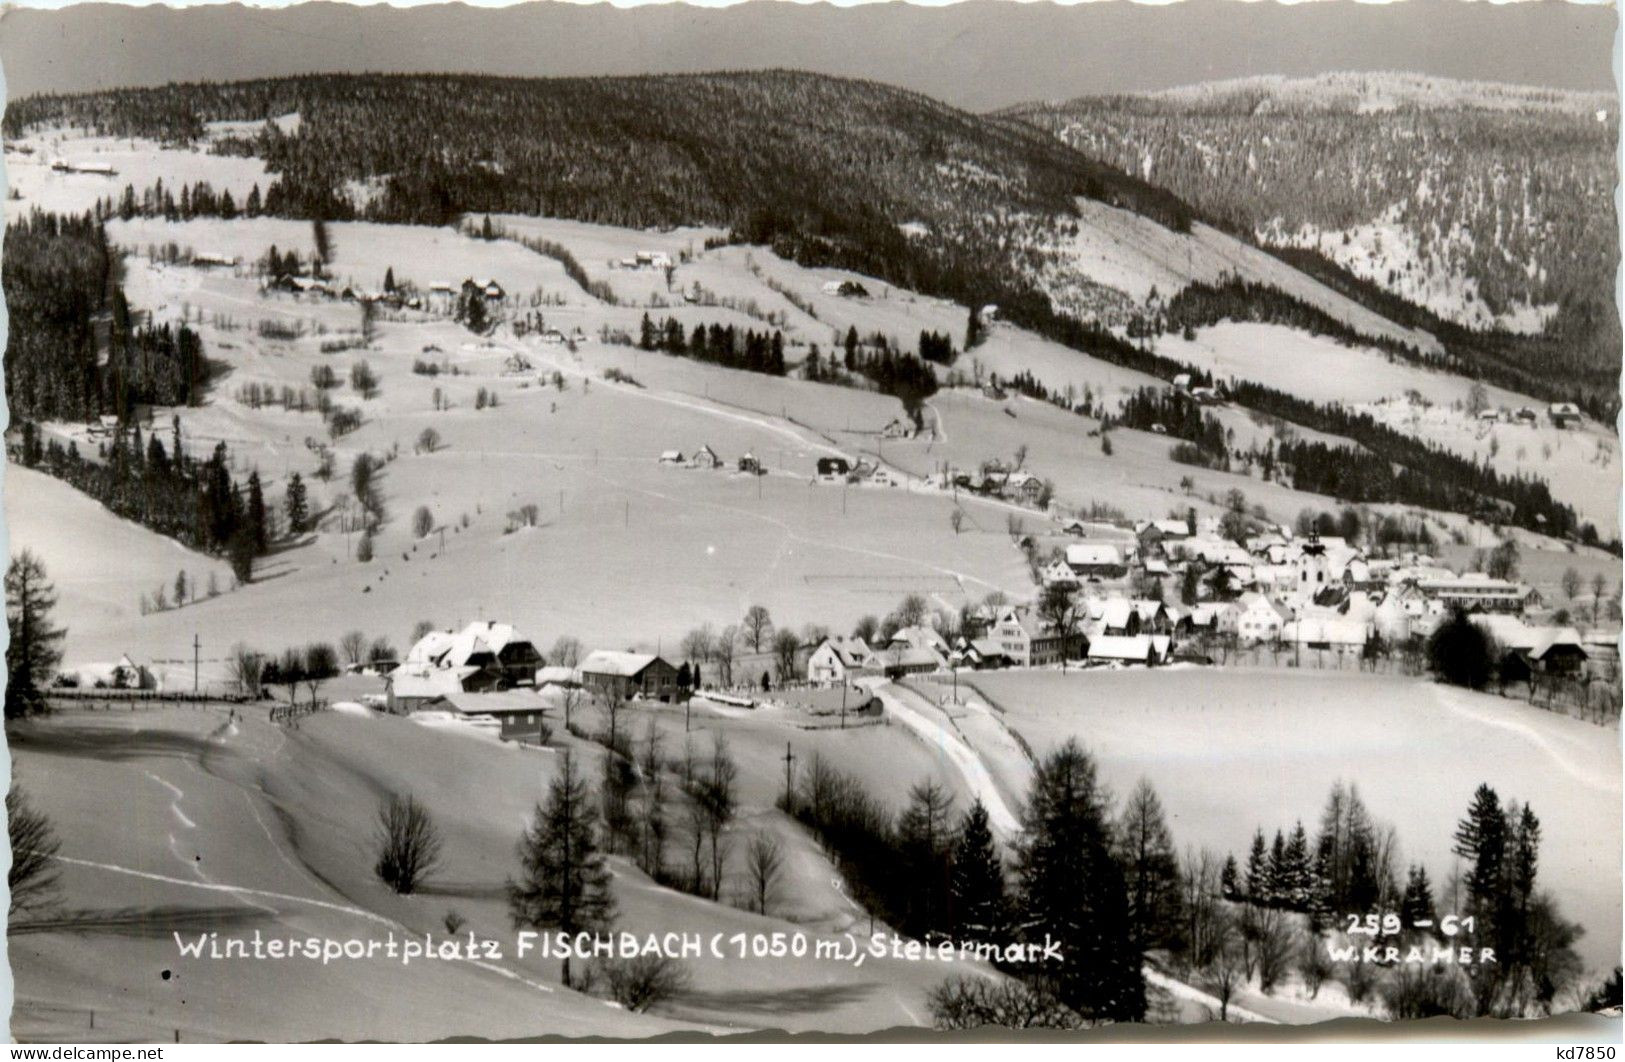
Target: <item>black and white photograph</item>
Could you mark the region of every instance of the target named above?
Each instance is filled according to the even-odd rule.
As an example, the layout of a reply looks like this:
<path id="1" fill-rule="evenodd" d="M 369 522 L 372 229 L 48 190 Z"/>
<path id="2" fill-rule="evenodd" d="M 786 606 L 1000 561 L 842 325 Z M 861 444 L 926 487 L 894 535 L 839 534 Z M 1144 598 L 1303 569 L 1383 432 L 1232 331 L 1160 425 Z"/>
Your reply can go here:
<path id="1" fill-rule="evenodd" d="M 1620 1042 L 1622 944 L 1620 107 L 1612 4 L 1536 0 L 828 3 L 539 3 L 21 5 L 3 11 L 6 736 L 11 1036 L 16 1043 L 105 1045 L 700 1037 L 758 1034 L 919 1037 L 1295 1032 L 1354 1018 L 1401 1042 L 1421 1019 L 1471 1019 L 1475 1036 L 1572 1020 L 1566 1043 Z"/>

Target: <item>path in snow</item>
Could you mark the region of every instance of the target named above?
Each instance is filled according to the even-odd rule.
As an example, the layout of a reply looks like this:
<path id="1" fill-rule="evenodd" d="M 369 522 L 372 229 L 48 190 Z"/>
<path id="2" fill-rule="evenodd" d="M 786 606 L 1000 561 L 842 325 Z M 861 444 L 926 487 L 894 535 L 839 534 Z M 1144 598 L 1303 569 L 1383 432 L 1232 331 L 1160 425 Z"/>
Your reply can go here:
<path id="1" fill-rule="evenodd" d="M 1006 842 L 1021 831 L 1020 818 L 1006 802 L 986 766 L 975 751 L 945 725 L 935 722 L 925 713 L 905 704 L 906 700 L 918 699 L 918 694 L 887 683 L 873 687 L 890 713 L 934 749 L 960 774 L 966 785 L 981 801 L 988 811 L 991 826 Z"/>

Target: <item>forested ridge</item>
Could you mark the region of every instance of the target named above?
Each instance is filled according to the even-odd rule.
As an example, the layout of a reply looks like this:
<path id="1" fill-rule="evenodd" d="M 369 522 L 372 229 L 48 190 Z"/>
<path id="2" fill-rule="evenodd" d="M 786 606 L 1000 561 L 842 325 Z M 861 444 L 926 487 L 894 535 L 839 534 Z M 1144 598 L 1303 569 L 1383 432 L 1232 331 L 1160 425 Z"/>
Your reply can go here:
<path id="1" fill-rule="evenodd" d="M 1369 225 L 1389 225 L 1414 242 L 1414 262 L 1359 281 L 1312 249 L 1278 251 L 1283 259 L 1393 319 L 1432 331 L 1455 353 L 1512 386 L 1542 394 L 1539 380 L 1559 378 L 1583 386 L 1594 402 L 1617 397 L 1620 327 L 1612 291 L 1619 250 L 1613 192 L 1619 111 L 1607 98 L 1391 75 L 1333 75 L 1307 82 L 1257 79 L 1142 96 L 1103 96 L 1013 109 L 1004 115 L 1047 130 L 1077 149 L 1166 188 L 1233 232 L 1287 249 L 1304 227 L 1333 236 Z M 1463 294 L 1464 312 L 1511 313 L 1520 305 L 1556 307 L 1541 336 L 1462 326 L 1462 319 L 1412 306 L 1422 270 L 1471 279 L 1477 295 Z"/>
<path id="2" fill-rule="evenodd" d="M 872 83 L 779 71 L 763 73 L 543 80 L 453 76 L 332 75 L 26 99 L 7 110 L 4 130 L 12 137 L 36 125 L 78 126 L 109 134 L 185 142 L 202 135 L 206 121 L 266 122 L 252 138 L 213 138 L 210 150 L 262 156 L 275 177 L 253 209 L 277 216 L 442 224 L 472 212 L 543 214 L 633 227 L 710 223 L 807 265 L 841 266 L 972 307 L 997 302 L 1000 318 L 1107 361 L 1170 379 L 1187 367 L 1059 310 L 1034 282 L 1053 236 L 1075 222 L 1075 198 L 1096 198 L 1184 232 L 1200 215 L 1176 196 L 1083 155 L 1033 126 L 967 114 L 912 93 Z M 1450 483 L 1455 506 L 1477 508 L 1483 495 L 1506 502 L 1516 523 L 1560 533 L 1575 530 L 1574 516 L 1540 485 L 1482 475 L 1474 463 L 1407 439 L 1340 410 L 1300 401 L 1260 384 L 1246 384 L 1245 404 L 1309 427 L 1349 436 L 1406 469 Z M 1191 294 L 1177 316 L 1274 319 L 1307 311 L 1272 289 L 1243 284 Z M 1538 393 L 1606 401 L 1549 379 Z M 1511 382 L 1519 358 L 1480 337 L 1501 356 L 1502 377 Z M 301 119 L 289 132 L 267 119 L 294 113 Z M 1366 300 L 1378 297 L 1344 276 L 1342 286 Z M 1486 364 L 1446 344 L 1457 364 Z"/>

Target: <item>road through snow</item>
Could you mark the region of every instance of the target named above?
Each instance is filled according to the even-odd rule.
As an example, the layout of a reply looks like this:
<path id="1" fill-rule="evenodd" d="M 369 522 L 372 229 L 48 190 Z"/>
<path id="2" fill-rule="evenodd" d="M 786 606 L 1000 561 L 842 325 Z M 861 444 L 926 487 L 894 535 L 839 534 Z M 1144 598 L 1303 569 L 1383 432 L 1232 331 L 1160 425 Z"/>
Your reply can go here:
<path id="1" fill-rule="evenodd" d="M 933 721 L 926 712 L 911 706 L 908 701 L 918 700 L 918 695 L 893 685 L 874 686 L 887 711 L 943 756 L 963 778 L 967 786 L 981 801 L 988 811 L 991 827 L 1006 842 L 1021 831 L 1020 817 L 1005 801 L 986 766 L 974 750 L 946 726 Z"/>

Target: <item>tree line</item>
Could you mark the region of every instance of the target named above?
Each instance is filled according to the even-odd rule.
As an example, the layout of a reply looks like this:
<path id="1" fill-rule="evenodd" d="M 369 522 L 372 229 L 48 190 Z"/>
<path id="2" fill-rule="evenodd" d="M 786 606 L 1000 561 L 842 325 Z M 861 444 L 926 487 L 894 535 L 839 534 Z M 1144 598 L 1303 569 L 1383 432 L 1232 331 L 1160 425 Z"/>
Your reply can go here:
<path id="1" fill-rule="evenodd" d="M 116 514 L 201 551 L 227 557 L 239 582 L 252 580 L 254 561 L 270 547 L 270 522 L 258 471 L 253 471 L 241 482 L 231 474 L 227 444 L 219 442 L 205 461 L 191 456 L 183 447 L 178 418 L 174 423 L 169 447 L 156 431 L 144 437 L 138 424 L 118 428 L 94 458 L 85 458 L 73 440 L 65 447 L 55 438 L 43 442 L 33 421 L 23 421 L 14 455 L 25 467 L 41 470 L 85 493 Z"/>
<path id="2" fill-rule="evenodd" d="M 4 246 L 5 298 L 10 321 L 5 359 L 6 390 L 14 417 L 87 421 L 105 413 L 125 420 L 137 404 L 192 405 L 201 401 L 211 373 L 198 335 L 185 325 L 139 325 L 121 288 L 122 264 L 118 252 L 109 245 L 103 226 L 89 216 L 65 217 L 35 211 L 7 226 Z"/>

